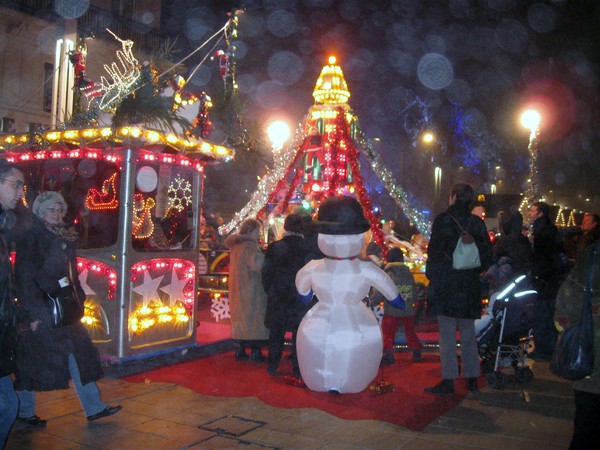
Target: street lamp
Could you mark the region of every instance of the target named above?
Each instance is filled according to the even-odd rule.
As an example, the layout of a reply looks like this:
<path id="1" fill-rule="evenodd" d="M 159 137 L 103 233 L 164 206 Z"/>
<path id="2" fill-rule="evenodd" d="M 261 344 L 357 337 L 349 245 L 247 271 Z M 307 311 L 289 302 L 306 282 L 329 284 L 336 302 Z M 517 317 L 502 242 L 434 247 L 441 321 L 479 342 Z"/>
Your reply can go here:
<path id="1" fill-rule="evenodd" d="M 268 136 L 272 143 L 272 147 L 274 152 L 279 152 L 283 147 L 283 145 L 290 135 L 290 129 L 287 123 L 280 120 L 273 121 L 268 127 L 267 132 Z"/>
<path id="2" fill-rule="evenodd" d="M 528 146 L 528 150 L 530 158 L 529 167 L 529 174 L 528 185 L 521 206 L 522 213 L 524 214 L 528 206 L 538 195 L 537 172 L 538 140 L 539 132 L 539 128 L 541 121 L 541 115 L 537 110 L 529 109 L 522 113 L 521 118 L 521 124 L 526 128 L 530 130 L 530 134 Z"/>

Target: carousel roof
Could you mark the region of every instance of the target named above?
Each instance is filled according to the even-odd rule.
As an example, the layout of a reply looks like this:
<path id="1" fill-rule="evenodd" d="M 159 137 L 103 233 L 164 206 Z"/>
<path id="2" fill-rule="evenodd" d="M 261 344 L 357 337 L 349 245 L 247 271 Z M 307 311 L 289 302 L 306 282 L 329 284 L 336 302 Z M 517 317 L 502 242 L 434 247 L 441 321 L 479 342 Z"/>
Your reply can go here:
<path id="1" fill-rule="evenodd" d="M 36 155 L 49 152 L 55 157 L 60 157 L 63 152 L 67 156 L 76 156 L 73 152 L 84 156 L 92 152 L 98 152 L 114 156 L 129 148 L 133 148 L 157 154 L 177 155 L 185 159 L 193 160 L 205 165 L 228 161 L 234 157 L 234 151 L 226 147 L 213 144 L 203 140 L 192 137 L 152 129 L 139 125 L 127 125 L 116 129 L 109 127 L 92 127 L 72 129 L 49 130 L 31 133 L 13 134 L 0 134 L 0 154 L 13 160 L 36 159 Z"/>

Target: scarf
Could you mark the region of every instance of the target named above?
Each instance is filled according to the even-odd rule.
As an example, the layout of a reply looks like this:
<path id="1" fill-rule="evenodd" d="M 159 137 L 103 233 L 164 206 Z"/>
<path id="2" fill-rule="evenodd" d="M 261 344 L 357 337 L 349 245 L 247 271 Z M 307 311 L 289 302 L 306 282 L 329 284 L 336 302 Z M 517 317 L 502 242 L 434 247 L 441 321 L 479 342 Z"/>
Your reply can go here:
<path id="1" fill-rule="evenodd" d="M 57 236 L 67 241 L 72 242 L 76 241 L 78 237 L 78 233 L 75 231 L 73 227 L 67 229 L 65 223 L 61 223 L 59 224 L 53 225 L 43 220 L 45 225 L 48 230 Z"/>

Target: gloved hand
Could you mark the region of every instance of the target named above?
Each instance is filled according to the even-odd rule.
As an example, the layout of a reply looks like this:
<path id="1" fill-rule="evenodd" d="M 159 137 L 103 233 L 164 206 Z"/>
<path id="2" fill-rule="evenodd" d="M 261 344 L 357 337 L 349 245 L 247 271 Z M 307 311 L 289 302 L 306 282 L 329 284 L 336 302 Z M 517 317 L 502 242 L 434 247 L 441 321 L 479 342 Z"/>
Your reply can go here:
<path id="1" fill-rule="evenodd" d="M 298 302 L 304 305 L 308 304 L 311 300 L 314 294 L 313 293 L 312 288 L 307 295 L 302 295 L 298 293 L 297 298 Z"/>
<path id="2" fill-rule="evenodd" d="M 394 299 L 388 301 L 391 305 L 399 309 L 404 309 L 405 307 L 405 303 L 403 299 L 399 293 Z"/>

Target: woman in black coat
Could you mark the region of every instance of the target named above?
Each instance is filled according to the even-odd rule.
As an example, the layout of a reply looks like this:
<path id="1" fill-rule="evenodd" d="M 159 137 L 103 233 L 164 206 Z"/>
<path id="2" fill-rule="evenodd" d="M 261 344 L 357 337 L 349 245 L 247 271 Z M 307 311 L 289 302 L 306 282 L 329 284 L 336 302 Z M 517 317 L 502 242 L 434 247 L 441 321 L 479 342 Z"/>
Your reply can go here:
<path id="1" fill-rule="evenodd" d="M 295 281 L 296 274 L 311 258 L 310 249 L 302 234 L 303 228 L 303 219 L 301 215 L 293 213 L 287 216 L 284 222 L 284 228 L 285 232 L 282 239 L 274 242 L 268 246 L 262 271 L 262 284 L 268 298 L 265 319 L 265 326 L 270 329 L 269 340 L 269 351 L 267 372 L 272 375 L 276 374 L 283 353 L 285 332 L 291 330 L 293 343 L 292 354 L 292 359 L 294 375 L 299 378 L 300 374 L 295 351 L 295 343 L 296 333 L 300 323 L 305 314 L 312 305 L 303 305 L 298 302 Z"/>
<path id="2" fill-rule="evenodd" d="M 474 199 L 474 192 L 472 186 L 465 184 L 456 184 L 452 188 L 449 200 L 450 207 L 435 218 L 429 243 L 426 275 L 430 282 L 428 289 L 429 313 L 438 317 L 440 354 L 442 370 L 442 382 L 433 387 L 424 389 L 426 392 L 440 395 L 450 395 L 454 393 L 454 379 L 459 376 L 457 355 L 456 328 L 460 333 L 463 377 L 468 378 L 468 388 L 472 391 L 477 391 L 477 378 L 480 373 L 480 366 L 474 326 L 474 321 L 482 316 L 480 273 L 492 263 L 492 249 L 486 227 L 482 219 L 471 213 L 470 206 Z M 463 229 L 473 236 L 479 252 L 481 266 L 473 269 L 459 270 L 453 269 L 452 256 Z"/>
<path id="3" fill-rule="evenodd" d="M 120 406 L 112 407 L 101 401 L 96 381 L 103 376 L 99 355 L 87 331 L 80 321 L 56 328 L 50 327 L 50 315 L 44 299 L 46 292 L 52 293 L 72 283 L 82 299 L 86 297 L 77 275 L 75 247 L 76 233 L 71 229 L 67 229 L 63 221 L 68 205 L 58 192 L 48 191 L 39 194 L 32 206 L 31 226 L 20 234 L 17 240 L 15 271 L 16 286 L 19 303 L 22 334 L 17 349 L 17 370 L 15 374 L 15 385 L 20 402 L 18 421 L 32 427 L 43 427 L 47 422 L 35 415 L 35 391 L 45 391 L 69 388 L 69 379 L 71 379 L 89 421 L 114 414 L 120 410 Z"/>

